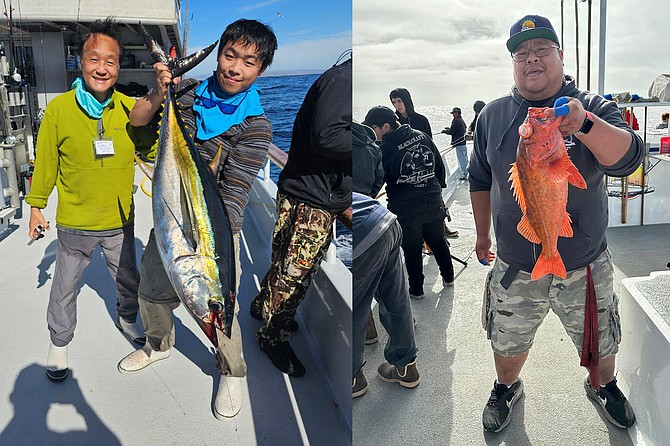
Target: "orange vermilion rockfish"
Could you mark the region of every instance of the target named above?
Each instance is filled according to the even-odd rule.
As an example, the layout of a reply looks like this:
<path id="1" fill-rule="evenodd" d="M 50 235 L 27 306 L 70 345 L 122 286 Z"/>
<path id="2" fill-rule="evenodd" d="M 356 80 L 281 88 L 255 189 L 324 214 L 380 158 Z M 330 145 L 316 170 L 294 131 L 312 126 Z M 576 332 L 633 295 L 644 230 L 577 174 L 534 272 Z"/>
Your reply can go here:
<path id="1" fill-rule="evenodd" d="M 530 107 L 525 121 L 519 128 L 520 137 L 516 160 L 509 171 L 510 175 L 511 187 L 522 211 L 523 215 L 517 227 L 518 232 L 531 242 L 542 245 L 542 251 L 531 273 L 531 279 L 536 280 L 548 274 L 553 274 L 561 278 L 566 278 L 566 269 L 557 247 L 558 237 L 572 237 L 571 219 L 566 209 L 568 193 L 568 183 L 583 189 L 587 187 L 586 182 L 570 159 L 563 138 L 558 128 L 563 117 L 545 117 L 545 108 L 534 108 Z"/>

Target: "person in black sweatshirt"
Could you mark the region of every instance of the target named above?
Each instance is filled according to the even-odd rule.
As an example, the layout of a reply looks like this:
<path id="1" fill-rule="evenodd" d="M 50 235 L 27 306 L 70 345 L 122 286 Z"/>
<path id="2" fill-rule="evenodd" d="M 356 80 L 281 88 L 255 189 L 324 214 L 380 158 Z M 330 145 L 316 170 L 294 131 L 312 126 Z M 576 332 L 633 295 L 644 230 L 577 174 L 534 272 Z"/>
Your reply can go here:
<path id="1" fill-rule="evenodd" d="M 411 128 L 408 124 L 401 125 L 390 108 L 383 106 L 376 106 L 369 110 L 363 124 L 371 127 L 382 142 L 380 146 L 385 174 L 388 209 L 396 215 L 403 231 L 403 248 L 408 276 L 410 297 L 420 299 L 424 297 L 423 288 L 424 276 L 422 270 L 422 253 L 423 239 L 429 245 L 439 266 L 445 287 L 454 286 L 454 271 L 449 248 L 445 238 L 444 225 L 446 210 L 440 190 L 446 186 L 445 177 L 446 171 L 443 161 L 435 144 L 425 133 Z"/>
<path id="2" fill-rule="evenodd" d="M 290 333 L 296 329 L 295 314 L 332 240 L 334 222 L 338 214 L 345 213 L 351 206 L 352 182 L 352 60 L 348 60 L 325 71 L 309 89 L 295 119 L 287 164 L 279 175 L 276 207 L 278 215 L 273 234 L 271 266 L 262 283 L 260 293 L 253 301 L 250 309 L 252 316 L 265 322 L 257 334 L 259 345 L 277 368 L 291 376 L 303 376 L 306 370 L 289 344 Z"/>
<path id="3" fill-rule="evenodd" d="M 421 131 L 432 139 L 432 133 L 429 121 L 426 117 L 416 112 L 411 97 L 410 92 L 404 88 L 396 88 L 390 92 L 389 96 L 392 103 L 395 108 L 397 117 L 400 124 L 408 124 L 413 129 Z"/>

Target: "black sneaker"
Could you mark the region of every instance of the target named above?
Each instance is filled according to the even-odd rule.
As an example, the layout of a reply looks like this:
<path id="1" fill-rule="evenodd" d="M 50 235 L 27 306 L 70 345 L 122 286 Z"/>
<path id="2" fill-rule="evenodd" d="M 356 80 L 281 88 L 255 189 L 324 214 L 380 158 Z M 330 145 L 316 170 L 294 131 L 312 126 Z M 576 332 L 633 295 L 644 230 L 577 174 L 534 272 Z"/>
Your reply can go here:
<path id="1" fill-rule="evenodd" d="M 368 317 L 368 320 L 366 332 L 365 345 L 370 345 L 375 344 L 378 340 L 378 336 L 376 328 L 374 321 L 373 315 L 370 313 Z"/>
<path id="2" fill-rule="evenodd" d="M 513 406 L 520 398 L 523 394 L 523 385 L 522 381 L 519 377 L 516 382 L 509 387 L 503 384 L 500 384 L 494 381 L 494 386 L 489 399 L 484 409 L 482 418 L 484 429 L 489 432 L 499 432 L 505 428 L 510 421 Z"/>
<path id="3" fill-rule="evenodd" d="M 610 422 L 616 426 L 624 429 L 632 426 L 635 422 L 635 415 L 632 407 L 617 385 L 615 378 L 604 386 L 601 385 L 598 391 L 592 388 L 589 377 L 587 376 L 584 383 L 586 391 L 588 397 L 597 402 L 604 409 L 603 412 L 605 416 Z"/>
<path id="4" fill-rule="evenodd" d="M 406 388 L 413 388 L 419 385 L 420 381 L 420 377 L 416 365 L 416 357 L 412 362 L 401 368 L 399 368 L 387 362 L 381 364 L 378 368 L 378 373 L 383 381 L 392 383 L 396 382 Z"/>
<path id="5" fill-rule="evenodd" d="M 263 321 L 262 313 L 260 309 L 257 305 L 255 299 L 250 306 L 250 313 L 253 318 L 258 320 Z M 288 325 L 287 329 L 291 332 L 295 332 L 299 329 L 299 325 L 296 320 L 291 320 Z"/>
<path id="6" fill-rule="evenodd" d="M 368 388 L 368 384 L 363 372 L 362 368 L 353 380 L 352 387 L 352 398 L 356 398 L 361 396 L 366 393 Z"/>

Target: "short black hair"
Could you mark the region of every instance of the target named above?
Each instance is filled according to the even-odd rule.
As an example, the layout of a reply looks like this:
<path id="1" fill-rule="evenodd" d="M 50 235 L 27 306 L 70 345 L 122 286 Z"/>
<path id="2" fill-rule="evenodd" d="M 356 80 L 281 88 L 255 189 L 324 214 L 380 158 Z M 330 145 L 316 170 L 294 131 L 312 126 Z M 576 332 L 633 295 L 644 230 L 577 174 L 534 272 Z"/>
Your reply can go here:
<path id="1" fill-rule="evenodd" d="M 122 55 L 123 47 L 119 37 L 118 24 L 114 16 L 110 16 L 102 20 L 98 19 L 89 26 L 89 32 L 81 35 L 78 50 L 81 56 L 83 52 L 84 46 L 88 40 L 95 37 L 95 35 L 104 35 L 111 38 L 117 42 L 119 47 L 119 55 Z"/>
<path id="2" fill-rule="evenodd" d="M 271 27 L 256 20 L 240 19 L 230 24 L 229 24 L 220 37 L 217 58 L 220 56 L 225 46 L 229 43 L 235 43 L 239 41 L 245 46 L 256 45 L 261 62 L 261 71 L 265 70 L 272 62 L 274 54 L 278 47 L 276 37 Z"/>

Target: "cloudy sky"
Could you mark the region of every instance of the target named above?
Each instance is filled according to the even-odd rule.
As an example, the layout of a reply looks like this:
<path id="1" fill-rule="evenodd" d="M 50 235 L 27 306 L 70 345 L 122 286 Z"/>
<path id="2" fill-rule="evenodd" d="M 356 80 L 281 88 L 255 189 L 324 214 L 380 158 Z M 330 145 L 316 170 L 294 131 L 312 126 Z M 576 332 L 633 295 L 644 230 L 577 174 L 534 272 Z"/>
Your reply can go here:
<path id="1" fill-rule="evenodd" d="M 386 0 L 353 0 L 354 76 L 354 107 L 367 107 L 379 104 L 390 105 L 387 94 L 395 87 L 405 87 L 411 92 L 415 105 L 457 105 L 469 108 L 477 98 L 487 102 L 508 93 L 513 82 L 511 59 L 505 45 L 511 24 L 527 14 L 538 14 L 549 18 L 561 39 L 561 0 L 499 0 L 419 0 L 390 2 Z M 668 26 L 667 0 L 648 0 L 637 2 L 610 0 L 608 4 L 604 93 L 629 91 L 645 96 L 653 79 L 661 73 L 670 73 L 670 45 L 667 32 Z M 576 75 L 575 1 L 564 0 L 564 22 L 565 74 Z M 578 4 L 579 28 L 580 88 L 586 89 L 586 73 L 588 4 L 580 0 Z M 591 91 L 598 91 L 598 31 L 600 0 L 594 0 L 592 8 L 592 58 Z"/>

